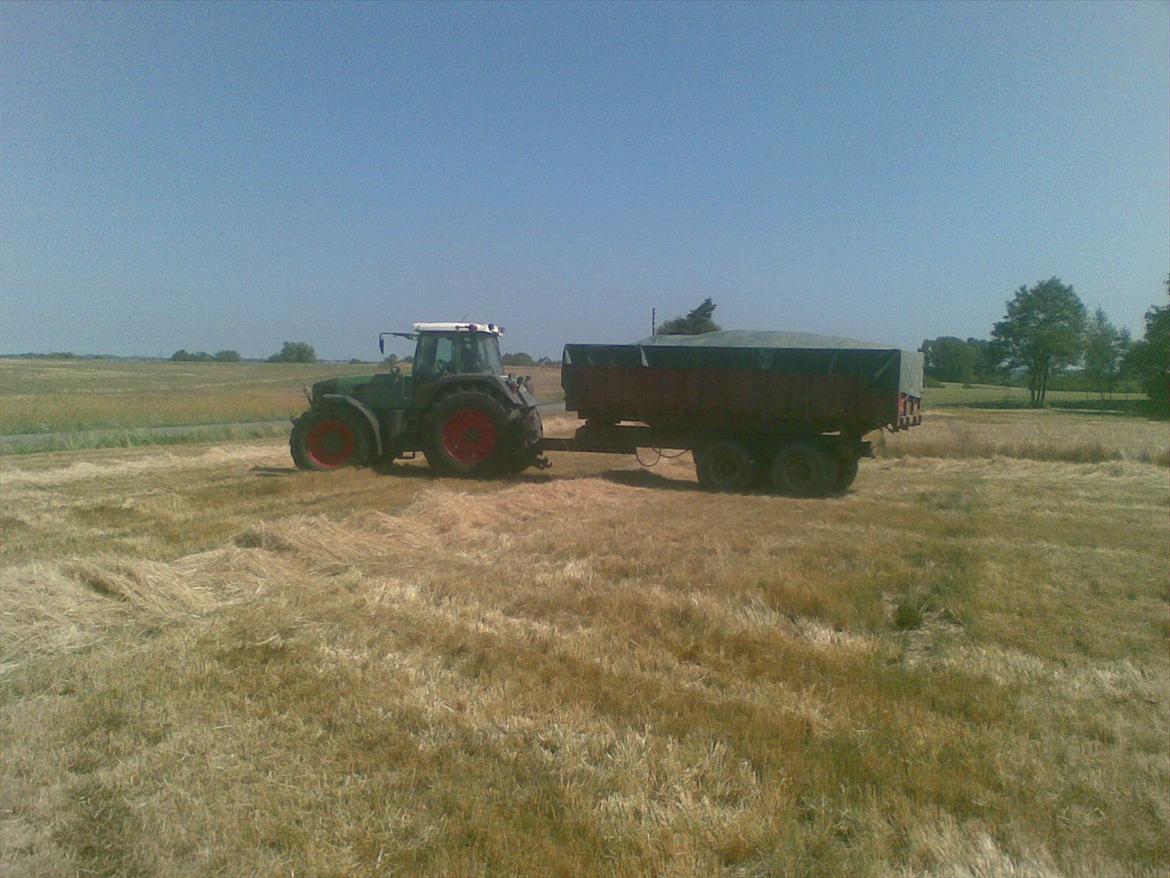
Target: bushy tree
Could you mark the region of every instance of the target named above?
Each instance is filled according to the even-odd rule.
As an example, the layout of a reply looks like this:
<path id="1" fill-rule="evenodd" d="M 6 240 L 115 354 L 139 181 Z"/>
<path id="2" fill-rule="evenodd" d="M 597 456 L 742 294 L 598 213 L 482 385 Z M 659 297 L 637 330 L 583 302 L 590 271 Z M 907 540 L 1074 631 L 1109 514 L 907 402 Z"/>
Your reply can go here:
<path id="1" fill-rule="evenodd" d="M 241 356 L 238 351 L 232 350 L 220 350 L 214 356 L 214 360 L 221 362 L 238 362 L 241 360 Z"/>
<path id="2" fill-rule="evenodd" d="M 313 346 L 305 342 L 295 342 L 285 341 L 280 352 L 268 358 L 268 362 L 303 363 L 316 363 L 317 359 Z"/>
<path id="3" fill-rule="evenodd" d="M 1036 407 L 1044 406 L 1049 382 L 1053 373 L 1077 361 L 1083 352 L 1086 312 L 1072 286 L 1063 284 L 1058 278 L 1053 277 L 1030 288 L 1021 286 L 1012 300 L 1006 303 L 1007 313 L 993 328 L 992 358 L 1011 368 L 1022 368 L 1027 373 L 1031 404 Z"/>
<path id="4" fill-rule="evenodd" d="M 1128 330 L 1118 330 L 1109 320 L 1103 309 L 1098 307 L 1088 322 L 1085 334 L 1084 367 L 1085 375 L 1093 386 L 1102 396 L 1107 392 L 1112 393 L 1120 376 L 1122 364 L 1130 344 L 1130 336 Z"/>
<path id="5" fill-rule="evenodd" d="M 189 352 L 184 349 L 180 349 L 173 354 L 170 359 L 177 362 L 207 362 L 213 360 L 212 355 L 204 351 Z"/>
<path id="6" fill-rule="evenodd" d="M 980 341 L 974 339 L 962 340 L 956 337 L 945 336 L 923 341 L 922 351 L 924 355 L 924 370 L 927 376 L 943 381 L 960 382 L 969 382 L 973 380 L 979 366 L 981 355 Z"/>
<path id="7" fill-rule="evenodd" d="M 684 317 L 678 317 L 665 321 L 657 330 L 656 335 L 694 335 L 718 331 L 722 328 L 712 320 L 712 315 L 717 306 L 709 296 L 697 307 L 691 311 Z"/>
<path id="8" fill-rule="evenodd" d="M 533 357 L 525 352 L 519 352 L 517 353 L 507 353 L 502 356 L 502 364 L 506 366 L 534 366 L 536 363 Z"/>
<path id="9" fill-rule="evenodd" d="M 1127 370 L 1140 378 L 1143 389 L 1154 406 L 1163 411 L 1170 410 L 1170 305 L 1153 306 L 1145 315 L 1146 329 L 1144 338 L 1133 344 L 1126 362 Z M 1165 284 L 1170 293 L 1170 277 Z"/>

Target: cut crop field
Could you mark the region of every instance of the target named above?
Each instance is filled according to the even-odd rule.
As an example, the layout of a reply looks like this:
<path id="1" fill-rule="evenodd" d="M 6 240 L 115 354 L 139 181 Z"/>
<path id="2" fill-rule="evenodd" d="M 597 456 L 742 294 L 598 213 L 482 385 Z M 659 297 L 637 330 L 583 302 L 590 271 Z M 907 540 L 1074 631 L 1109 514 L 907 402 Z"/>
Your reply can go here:
<path id="1" fill-rule="evenodd" d="M 7 876 L 727 875 L 732 876 L 1165 876 L 1170 864 L 1170 442 L 1165 425 L 1103 416 L 947 409 L 911 432 L 887 437 L 847 495 L 823 501 L 699 491 L 688 454 L 645 470 L 625 456 L 553 454 L 554 469 L 499 482 L 433 478 L 422 462 L 330 473 L 295 472 L 283 439 L 0 456 L 0 874 Z M 550 418 L 549 433 L 567 433 L 574 421 Z"/>

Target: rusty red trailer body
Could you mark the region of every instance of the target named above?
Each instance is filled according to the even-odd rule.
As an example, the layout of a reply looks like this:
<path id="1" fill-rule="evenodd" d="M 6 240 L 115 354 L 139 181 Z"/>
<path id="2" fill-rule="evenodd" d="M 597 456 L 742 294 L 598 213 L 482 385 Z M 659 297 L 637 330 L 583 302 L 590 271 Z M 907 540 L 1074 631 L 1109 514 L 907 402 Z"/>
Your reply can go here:
<path id="1" fill-rule="evenodd" d="M 634 420 L 662 430 L 730 433 L 849 434 L 858 437 L 881 426 L 895 431 L 921 423 L 921 356 L 895 349 L 675 347 L 661 344 L 617 346 L 567 345 L 561 371 L 567 409 L 598 425 Z"/>

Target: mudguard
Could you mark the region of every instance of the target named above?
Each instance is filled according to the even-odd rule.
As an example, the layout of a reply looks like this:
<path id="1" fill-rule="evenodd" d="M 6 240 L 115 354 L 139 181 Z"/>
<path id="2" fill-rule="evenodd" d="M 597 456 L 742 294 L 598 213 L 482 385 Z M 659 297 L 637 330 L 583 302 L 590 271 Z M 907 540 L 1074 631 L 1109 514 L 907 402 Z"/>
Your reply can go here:
<path id="1" fill-rule="evenodd" d="M 377 419 L 368 407 L 352 397 L 338 394 L 327 394 L 321 396 L 321 402 L 334 405 L 342 404 L 358 411 L 370 427 L 374 442 L 374 451 L 377 456 L 381 456 L 383 452 L 383 446 L 381 432 Z"/>
<path id="2" fill-rule="evenodd" d="M 421 412 L 429 409 L 434 399 L 444 394 L 453 388 L 462 389 L 481 389 L 491 393 L 507 406 L 522 409 L 530 408 L 537 405 L 537 398 L 522 385 L 503 376 L 470 374 L 454 374 L 445 376 L 418 389 L 414 402 L 414 407 Z"/>

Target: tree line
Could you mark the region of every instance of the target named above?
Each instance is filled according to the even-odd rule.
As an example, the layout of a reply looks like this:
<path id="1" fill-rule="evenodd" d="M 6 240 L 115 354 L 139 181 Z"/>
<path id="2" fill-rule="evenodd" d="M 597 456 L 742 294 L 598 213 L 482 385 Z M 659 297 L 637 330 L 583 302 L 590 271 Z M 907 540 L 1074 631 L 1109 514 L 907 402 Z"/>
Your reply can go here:
<path id="1" fill-rule="evenodd" d="M 1072 287 L 1053 277 L 1029 287 L 1021 286 L 1007 303 L 1005 316 L 993 325 L 990 339 L 940 337 L 922 342 L 926 376 L 940 381 L 1001 383 L 1019 375 L 1025 379 L 1032 406 L 1042 407 L 1054 379 L 1080 375 L 1085 385 L 1103 394 L 1114 392 L 1124 380 L 1141 387 L 1155 407 L 1166 408 L 1170 398 L 1170 305 L 1153 306 L 1145 314 L 1146 327 L 1143 339 L 1134 341 L 1126 328 L 1117 329 L 1100 306 L 1090 315 Z M 1165 285 L 1170 294 L 1170 277 Z"/>
<path id="2" fill-rule="evenodd" d="M 299 363 L 317 363 L 317 357 L 314 347 L 306 342 L 293 342 L 285 341 L 280 352 L 274 354 L 267 358 L 267 362 L 274 363 L 284 362 Z M 232 350 L 221 350 L 213 355 L 203 351 L 190 352 L 185 349 L 179 349 L 171 355 L 170 360 L 176 362 L 240 362 L 242 358 L 238 351 Z"/>

